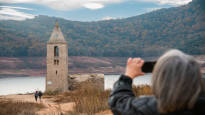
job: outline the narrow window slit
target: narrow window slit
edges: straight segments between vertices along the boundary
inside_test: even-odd
[[[59,54],[59,50],[58,46],[55,46],[54,49],[54,56],[57,56],[58,58]]]

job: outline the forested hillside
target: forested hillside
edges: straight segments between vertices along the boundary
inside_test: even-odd
[[[0,21],[0,56],[46,56],[46,42],[49,38],[56,21],[57,20],[66,39],[68,43],[69,48],[68,53],[73,56],[158,56],[164,51],[171,48],[177,48],[182,50],[187,53],[196,55],[201,54],[205,54],[205,9],[203,5],[204,0],[195,0],[187,5],[183,6],[159,10],[149,13],[138,16],[123,19],[103,21],[91,22],[85,22],[71,21],[59,18],[54,17],[42,16],[38,16],[33,19],[28,19],[24,21]]]

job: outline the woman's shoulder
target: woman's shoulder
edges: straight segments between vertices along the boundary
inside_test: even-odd
[[[157,102],[155,96],[139,96],[141,97],[137,97],[133,102],[133,104],[135,107],[136,108],[141,112],[145,114],[143,115],[154,114],[152,115],[158,114],[157,107]]]

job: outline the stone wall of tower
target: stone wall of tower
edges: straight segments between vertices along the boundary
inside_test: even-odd
[[[68,86],[67,78],[68,72],[68,52],[67,50],[68,48],[66,43],[48,43],[47,46],[47,68],[46,85],[46,91],[62,91],[62,92],[67,90]],[[59,50],[59,56],[54,56],[54,47],[57,46],[58,46]],[[55,64],[55,60],[59,60],[58,64]]]

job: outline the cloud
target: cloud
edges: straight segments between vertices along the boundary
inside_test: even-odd
[[[161,9],[163,8],[160,7],[158,8],[146,8],[145,11],[146,13],[154,11]]]
[[[22,12],[21,12],[15,9],[22,9],[31,10],[26,8],[20,7],[16,7],[4,6],[0,6],[1,10],[0,8],[0,20],[17,20],[19,21],[27,19],[31,19],[35,17],[35,15],[30,14]]]
[[[50,7],[54,9],[61,10],[70,10],[80,8],[87,8],[93,10],[99,9],[104,7],[104,5],[109,4],[115,3],[119,3],[124,1],[126,0],[0,0],[0,2],[5,3],[25,3],[34,4],[38,4]]]
[[[152,2],[157,3],[161,5],[167,4],[170,5],[176,6],[183,5],[187,4],[193,0],[137,0],[135,1],[148,2]]]
[[[111,16],[107,16],[102,19],[103,20],[112,20],[119,19],[121,18],[109,17]]]
[[[119,3],[124,2],[130,1],[143,2],[151,2],[156,3],[161,5],[166,4],[172,5],[176,6],[186,4],[192,1],[193,0],[0,0],[0,2],[5,3],[25,3],[34,4],[38,4],[50,7],[57,10],[71,10],[79,8],[87,8],[91,10],[94,10],[102,8],[106,5],[109,4]]]
[[[86,8],[93,10],[95,10],[103,8],[105,6],[103,4],[95,3],[89,3],[82,5]]]
[[[34,10],[30,8],[19,7],[7,6],[0,6],[0,8],[10,8],[15,9],[28,10]]]
[[[187,4],[193,0],[159,0],[160,2],[160,4],[164,4],[177,5],[182,5]]]

